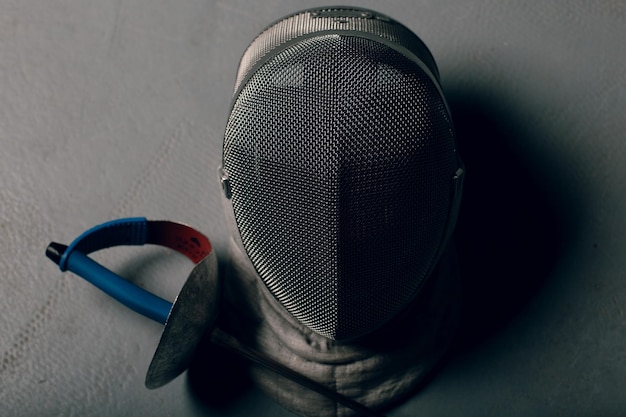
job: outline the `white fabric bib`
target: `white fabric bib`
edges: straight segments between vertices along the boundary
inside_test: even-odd
[[[223,309],[226,316],[225,329],[246,344],[294,370],[374,409],[386,408],[414,391],[442,357],[453,338],[457,327],[459,311],[460,285],[456,255],[452,245],[446,250],[437,268],[420,294],[410,308],[372,336],[350,342],[337,342],[316,334],[301,324],[277,303],[265,288],[246,257],[233,242],[230,249],[231,266],[225,280],[225,299]],[[354,412],[259,366],[251,366],[251,379],[268,395],[284,407],[300,415],[328,417],[352,416]]]

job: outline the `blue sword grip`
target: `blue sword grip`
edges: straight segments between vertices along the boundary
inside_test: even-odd
[[[171,303],[125,280],[116,274],[79,251],[72,251],[66,258],[66,268],[88,281],[118,301],[135,311],[145,316],[162,324],[166,323],[170,311],[172,307]]]
[[[133,245],[156,244],[170,248],[187,256],[196,264],[211,253],[211,244],[207,237],[186,225],[167,221],[149,221],[143,217],[135,217],[109,221],[96,226],[83,233],[67,246],[52,241],[46,250],[46,254],[62,271],[69,270],[88,281],[129,308],[165,325],[173,304],[127,281],[87,256],[94,251],[120,245]]]

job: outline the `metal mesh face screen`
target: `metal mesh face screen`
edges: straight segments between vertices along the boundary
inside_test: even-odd
[[[383,43],[350,34],[322,34],[294,42],[266,60],[251,76],[235,98],[224,139],[223,168],[228,177],[235,220],[245,251],[270,292],[297,319],[316,332],[331,339],[354,338],[378,328],[405,307],[418,291],[436,261],[446,229],[452,196],[452,177],[457,167],[452,126],[444,101],[432,78],[414,61]]]

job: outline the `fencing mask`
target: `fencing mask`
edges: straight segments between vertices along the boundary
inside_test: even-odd
[[[381,14],[363,9],[334,7],[303,11],[276,22],[257,37],[243,55],[236,79],[234,95],[225,133],[220,178],[227,201],[228,214],[236,227],[236,239],[269,292],[294,318],[318,334],[334,340],[352,339],[371,333],[402,311],[417,295],[442,254],[455,223],[461,193],[463,168],[456,147],[452,121],[439,84],[437,67],[427,47],[406,27]]]

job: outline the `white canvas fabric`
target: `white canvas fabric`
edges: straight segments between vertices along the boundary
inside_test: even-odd
[[[460,294],[459,278],[455,250],[450,246],[442,258],[438,267],[426,286],[409,309],[396,319],[369,337],[358,341],[337,342],[316,334],[289,315],[267,291],[246,257],[233,242],[231,246],[231,267],[225,279],[225,300],[226,330],[250,346],[294,370],[374,409],[383,409],[413,392],[442,358],[454,335],[458,318]],[[316,393],[259,366],[251,366],[251,378],[264,392],[284,407],[302,416],[337,417],[354,415],[354,411],[338,405]]]

